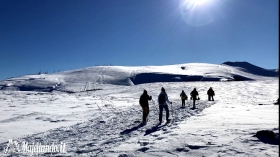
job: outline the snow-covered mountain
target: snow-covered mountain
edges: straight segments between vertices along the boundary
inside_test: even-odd
[[[8,79],[0,82],[0,89],[5,90],[11,90],[30,91],[34,90],[39,91],[50,91],[54,90],[65,91],[78,91],[83,88],[92,89],[93,87],[87,87],[85,86],[100,84],[123,85],[128,86],[146,83],[167,82],[177,82],[200,81],[235,81],[258,80],[266,79],[266,77],[278,77],[278,72],[268,70],[258,67],[246,62],[226,62],[221,65],[204,63],[194,63],[160,66],[140,66],[136,67],[120,66],[98,66],[61,72],[52,74],[28,75],[21,77]],[[80,84],[80,89],[74,89],[70,87],[74,84]]]
[[[279,105],[274,104],[279,97],[279,77],[273,77],[264,69],[263,73],[255,72],[251,66],[240,64],[232,66],[227,63],[220,65],[201,63],[177,64],[176,65],[131,67],[117,66],[104,66],[92,67],[51,74],[31,75],[8,79],[0,82],[0,156],[81,156],[114,157],[148,157],[177,156],[181,157],[190,156],[248,156],[252,157],[267,156],[279,156]],[[159,117],[159,108],[156,100],[160,92],[161,87],[164,87],[172,104],[169,104],[171,123],[158,125]],[[142,117],[142,109],[139,104],[139,98],[145,89],[153,99],[149,103],[149,111],[148,122],[145,126],[140,124]],[[58,153],[50,152],[36,152],[31,145],[60,145],[61,143],[66,145],[66,151]],[[195,109],[191,100],[187,100],[185,108],[181,108],[180,94],[183,89],[189,97],[194,87],[199,93],[200,100],[196,101]],[[210,86],[215,90],[214,101],[208,101],[207,92]],[[23,149],[22,142],[28,142],[30,146],[29,152]],[[165,111],[163,117],[164,121],[166,117]],[[264,132],[260,130],[269,130]]]
[[[227,65],[240,68],[240,70],[250,73],[257,75],[263,76],[274,77],[278,77],[279,75],[278,70],[276,69],[265,69],[249,63],[247,62],[224,62],[223,65]]]

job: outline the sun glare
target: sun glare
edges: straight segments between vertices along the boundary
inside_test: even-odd
[[[211,0],[187,0],[188,3],[191,3],[195,5],[201,5],[206,3]]]
[[[181,7],[180,5],[181,10],[181,14],[184,20],[190,25],[198,27],[199,26],[204,26],[211,23],[214,20],[212,12],[214,0],[182,0]]]
[[[197,3],[198,5],[206,3],[206,2],[210,0],[194,0],[196,1],[196,5]]]

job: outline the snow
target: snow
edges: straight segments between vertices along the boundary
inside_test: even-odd
[[[64,156],[106,156],[110,157],[127,156],[231,156],[279,156],[279,145],[264,143],[254,136],[259,130],[271,130],[277,134],[279,133],[279,106],[272,104],[279,98],[279,78],[262,76],[240,70],[240,68],[227,65],[219,65],[203,63],[191,63],[177,65],[132,67],[114,66],[91,67],[52,74],[30,75],[5,80],[0,82],[0,103],[1,107],[0,114],[0,154],[3,153],[9,139],[32,142],[39,142],[43,144],[66,143],[66,154],[53,154]],[[155,101],[162,86],[165,88],[170,100],[174,103],[169,106],[172,122],[168,124],[157,125],[158,121],[158,107],[154,100],[150,102],[150,112],[147,125],[140,125],[143,111],[139,105],[139,98],[145,88]],[[184,90],[188,96],[193,88],[197,89],[200,99],[197,103],[197,109],[192,109],[192,102],[188,100],[185,108],[181,108],[180,92]],[[207,91],[211,86],[215,92],[215,101],[207,101]],[[183,76],[194,76],[199,79],[202,75],[202,81],[182,81]],[[233,75],[242,78],[247,78],[251,81],[219,81],[227,79],[234,79]],[[133,77],[140,77],[150,83],[135,84]],[[7,155],[18,156],[27,156],[31,154],[10,151]],[[159,82],[160,76],[165,76],[170,79]],[[50,156],[50,153],[41,153],[40,156]],[[207,78],[215,78],[215,81],[207,81]],[[53,88],[52,92],[47,91]],[[163,117],[165,121],[165,111]],[[185,69],[181,70],[183,65]]]

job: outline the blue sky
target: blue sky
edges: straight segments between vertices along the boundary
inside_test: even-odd
[[[278,44],[279,20],[279,0],[205,0],[203,4],[198,4],[191,0],[72,0],[0,0],[0,69],[1,73],[0,80],[12,77],[35,73],[40,71],[52,73],[59,70],[61,71],[86,67],[90,66],[107,64],[127,66],[152,65],[162,65],[188,63],[194,62],[220,64],[226,61],[246,61],[261,67],[269,69],[278,68],[279,48]]]

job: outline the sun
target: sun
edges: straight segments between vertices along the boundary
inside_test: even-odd
[[[206,3],[210,1],[211,0],[186,0],[188,4],[189,3],[190,3],[196,6],[197,5],[201,5]]]
[[[215,4],[217,0],[182,0],[182,2],[180,6],[180,9],[182,17],[185,21],[188,24],[197,27],[204,26],[211,23],[214,20],[212,12],[214,5],[215,7],[214,2]]]
[[[200,7],[198,8],[202,7],[207,6],[205,5],[211,3],[212,0],[183,0],[181,6],[183,9],[188,10],[193,10],[197,7]]]

